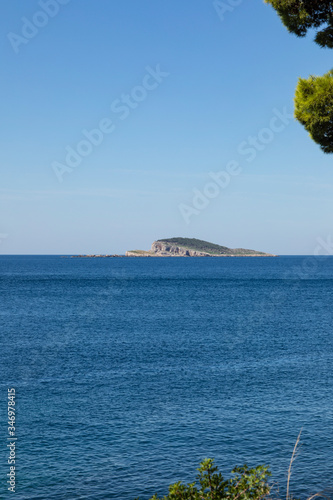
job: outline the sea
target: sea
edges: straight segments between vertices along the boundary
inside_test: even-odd
[[[227,479],[235,466],[268,464],[272,473],[271,481],[281,499],[285,496],[288,467],[297,437],[302,430],[300,444],[293,466],[290,487],[293,497],[304,498],[324,489],[332,499],[333,472],[333,257],[307,256],[204,258],[72,258],[68,256],[0,256],[0,321],[1,325],[0,408],[1,447],[0,452],[0,498],[20,500],[121,500],[149,500],[155,493],[161,497],[167,493],[169,485],[177,481],[193,482],[202,459],[212,458]],[[15,392],[15,441],[8,431],[8,390]],[[15,442],[15,493],[8,490],[10,445]]]

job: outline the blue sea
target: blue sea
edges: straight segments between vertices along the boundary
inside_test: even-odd
[[[168,485],[179,480],[193,481],[201,459],[212,457],[227,477],[234,465],[269,465],[283,496],[290,457],[298,434],[302,428],[301,446],[294,466],[291,484],[293,495],[302,497],[333,486],[333,257],[221,258],[141,258],[77,259],[55,256],[1,256],[0,260],[1,368],[1,402],[0,498],[20,500],[62,500],[87,499],[148,500],[154,493],[166,495]],[[10,387],[16,390],[16,493],[7,492],[8,455],[7,392]]]

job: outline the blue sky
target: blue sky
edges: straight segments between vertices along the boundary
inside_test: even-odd
[[[11,0],[0,5],[1,67],[1,119],[0,253],[7,254],[123,253],[128,249],[149,248],[153,240],[173,236],[195,237],[231,247],[245,247],[281,254],[312,254],[319,238],[326,240],[332,232],[333,178],[332,157],[323,153],[291,115],[293,110],[293,96],[298,77],[324,73],[331,69],[332,52],[316,47],[311,37],[299,39],[287,32],[273,10],[260,0],[244,0],[219,17],[212,0],[139,0],[48,0]],[[213,179],[214,175],[223,180],[218,184]]]

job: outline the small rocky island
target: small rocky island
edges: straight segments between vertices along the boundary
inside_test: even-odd
[[[158,240],[153,242],[151,250],[147,251],[141,250],[132,250],[126,252],[126,257],[236,257],[241,256],[246,257],[251,256],[270,257],[274,257],[274,255],[258,251],[239,248],[237,249],[233,249],[193,238],[180,238],[175,238]]]

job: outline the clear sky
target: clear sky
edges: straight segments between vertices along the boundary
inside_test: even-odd
[[[177,236],[193,237],[232,247],[244,247],[281,254],[312,254],[319,238],[328,239],[332,230],[333,194],[333,156],[325,155],[292,117],[294,91],[298,77],[326,73],[332,66],[332,52],[318,48],[310,37],[301,40],[287,32],[274,11],[261,0],[225,1],[231,10],[217,13],[212,0],[24,0],[11,0],[0,4],[1,66],[1,118],[0,254],[19,254],[124,253],[127,249],[148,249],[155,239]]]

